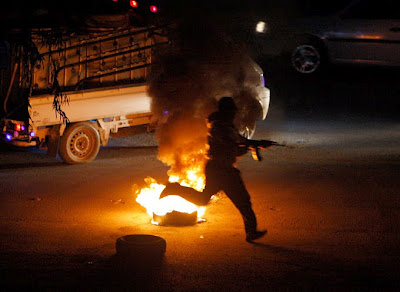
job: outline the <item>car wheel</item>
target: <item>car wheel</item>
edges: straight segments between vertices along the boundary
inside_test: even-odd
[[[132,235],[126,235],[121,237],[117,239],[116,244],[116,249],[117,255],[127,256],[134,257],[158,257],[163,256],[166,250],[166,240],[158,236],[153,235],[141,234],[134,234]]]
[[[60,140],[59,154],[62,160],[68,164],[77,164],[86,163],[92,161],[97,155],[99,151],[100,147],[100,138],[99,134],[97,130],[92,124],[88,122],[80,123],[71,124],[65,131],[62,136]]]
[[[311,74],[321,70],[321,66],[323,65],[323,56],[322,51],[317,45],[309,44],[302,44],[296,46],[293,50],[291,54],[291,64],[294,70],[302,74]]]

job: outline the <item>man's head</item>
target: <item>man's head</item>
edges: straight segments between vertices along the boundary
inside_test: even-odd
[[[222,97],[218,102],[218,111],[223,114],[223,115],[227,120],[232,121],[235,117],[235,115],[237,111],[237,107],[233,98],[229,97]]]
[[[218,109],[220,112],[235,111],[235,112],[237,111],[237,107],[233,98],[229,97],[222,97],[218,102]]]

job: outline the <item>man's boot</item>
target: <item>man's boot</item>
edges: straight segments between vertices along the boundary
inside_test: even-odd
[[[246,234],[246,241],[250,242],[250,243],[257,239],[261,238],[262,237],[267,233],[267,230],[262,230],[264,231],[258,231],[250,232]]]

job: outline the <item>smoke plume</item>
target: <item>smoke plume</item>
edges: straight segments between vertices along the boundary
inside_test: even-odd
[[[182,173],[190,165],[196,164],[202,166],[205,161],[205,154],[207,146],[207,134],[206,119],[216,108],[218,99],[223,96],[232,96],[238,105],[239,111],[235,122],[238,129],[244,129],[249,126],[254,126],[256,121],[261,116],[261,108],[256,96],[255,85],[260,83],[260,75],[255,71],[253,62],[247,53],[243,45],[235,43],[214,24],[194,21],[183,21],[176,29],[171,38],[171,45],[158,52],[152,68],[148,92],[152,99],[152,113],[160,120],[156,132],[156,137],[159,143],[159,159],[171,167],[169,175]]]

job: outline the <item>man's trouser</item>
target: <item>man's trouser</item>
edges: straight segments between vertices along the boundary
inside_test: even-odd
[[[246,233],[251,233],[256,231],[257,223],[255,215],[251,205],[250,196],[245,186],[238,169],[232,166],[221,165],[209,159],[205,168],[206,182],[205,188],[202,193],[193,189],[175,184],[168,185],[162,196],[171,195],[178,195],[191,202],[200,206],[205,205],[210,201],[211,196],[222,190],[230,199],[240,212],[243,218]]]
[[[211,160],[207,163],[205,171],[206,177],[206,185],[203,193],[211,196],[221,190],[226,194],[240,212],[243,218],[246,233],[251,233],[256,231],[257,224],[256,217],[252,208],[249,194],[242,179],[240,172],[238,169],[232,166],[222,166]]]

